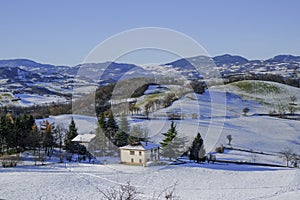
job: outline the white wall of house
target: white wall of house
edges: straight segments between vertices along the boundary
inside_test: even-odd
[[[159,150],[160,149],[157,148],[153,149],[146,151],[146,162],[153,161],[159,161]]]
[[[144,150],[135,150],[125,149],[121,149],[120,155],[121,157],[121,161],[122,163],[138,165],[145,165],[146,161],[146,151]]]
[[[147,162],[152,161],[159,161],[159,148],[154,148],[156,149],[143,150],[125,149],[121,149],[120,153],[121,161],[122,163],[136,165],[146,165]]]

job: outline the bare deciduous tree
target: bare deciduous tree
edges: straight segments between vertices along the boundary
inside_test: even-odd
[[[129,181],[127,183],[123,185],[121,184],[119,188],[112,188],[105,191],[100,190],[102,189],[97,188],[98,190],[102,195],[102,199],[111,200],[137,200],[142,199],[141,197],[142,193],[137,190],[136,187],[132,186]],[[175,193],[177,183],[175,183],[175,184],[171,186],[166,188],[156,196],[154,192],[152,199],[155,200],[165,199],[168,200],[178,200],[180,199]]]
[[[250,110],[250,109],[246,107],[246,108],[243,109],[243,115],[246,116],[247,114]]]
[[[226,137],[228,141],[228,145],[231,145],[232,137],[232,135],[230,134],[226,136]]]
[[[280,152],[282,158],[284,158],[286,162],[286,167],[289,167],[289,163],[295,156],[295,155],[292,151],[291,149],[287,149]]]
[[[159,200],[163,198],[167,200],[180,200],[180,197],[175,194],[177,183],[177,181],[175,184],[171,186],[166,188],[156,197],[154,193],[152,200],[153,199],[154,200]]]
[[[291,96],[290,98],[290,102],[288,108],[289,111],[291,115],[294,115],[296,110],[297,102],[296,104],[297,100],[296,96]]]
[[[113,188],[110,189],[105,192],[101,190],[98,187],[98,191],[103,195],[104,199],[109,200],[138,200],[140,199],[139,196],[141,193],[137,191],[137,189],[128,182],[127,183],[127,184],[122,185],[121,184],[119,189]]]

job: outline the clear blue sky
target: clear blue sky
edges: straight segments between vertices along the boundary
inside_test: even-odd
[[[21,58],[27,58],[44,63],[75,65],[82,62],[87,55],[97,44],[111,36],[125,30],[140,27],[160,27],[173,29],[188,35],[200,43],[211,56],[227,53],[241,55],[251,59],[263,59],[271,57],[277,54],[289,54],[300,55],[300,1],[296,0],[234,0],[178,1],[174,0],[164,1],[146,1],[136,0],[120,1],[80,0],[76,1],[70,0],[51,0],[47,1],[33,0],[0,0],[0,59]]]

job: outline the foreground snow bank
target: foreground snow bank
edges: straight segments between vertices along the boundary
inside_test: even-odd
[[[104,191],[113,187],[118,188],[119,184],[125,184],[129,181],[131,185],[135,186],[142,194],[142,199],[151,199],[154,192],[157,194],[169,186],[176,184],[176,194],[183,199],[267,199],[291,199],[300,195],[300,171],[295,169],[273,168],[234,165],[216,164],[189,164],[172,166],[142,167],[130,166],[118,164],[98,165],[80,164],[75,163],[71,164],[59,164],[37,167],[21,167],[6,169],[0,168],[0,199],[101,199],[102,197],[99,190]]]

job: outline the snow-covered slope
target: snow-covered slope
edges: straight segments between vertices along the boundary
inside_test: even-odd
[[[271,152],[279,152],[287,148],[291,148],[296,152],[300,152],[300,125],[299,121],[282,119],[266,116],[255,115],[266,110],[264,106],[254,101],[245,100],[233,93],[229,92],[224,93],[213,88],[201,95],[192,96],[190,93],[174,103],[171,107],[157,111],[151,114],[152,118],[149,120],[132,120],[132,123],[139,124],[148,129],[153,141],[160,142],[163,137],[161,133],[166,132],[169,127],[171,122],[167,118],[167,113],[178,109],[185,118],[182,120],[175,120],[179,134],[188,138],[189,143],[199,131],[205,139],[206,147],[207,152],[214,151],[216,147],[222,144],[227,145],[226,136],[230,134],[233,136],[232,145],[236,147],[252,150]],[[247,106],[250,110],[247,116],[243,116],[242,111]],[[197,114],[198,119],[193,119],[192,114]],[[282,159],[275,162],[284,163]],[[223,101],[226,101],[225,105]]]
[[[216,163],[212,164],[201,164],[191,163],[180,165],[171,165],[144,167],[122,165],[115,161],[108,160],[108,165],[80,164],[76,163],[56,164],[40,167],[28,166],[20,166],[16,168],[6,169],[0,168],[0,198],[7,199],[60,199],[103,199],[101,193],[112,187],[116,188],[120,185],[129,182],[141,192],[140,199],[152,199],[153,193],[157,195],[165,189],[176,185],[175,193],[182,199],[213,199],[235,199],[239,200],[258,199],[297,199],[300,195],[300,169],[275,168],[269,167]],[[218,159],[264,162],[272,164],[284,164],[284,160],[278,156],[278,152],[288,147],[296,152],[300,152],[300,125],[299,121],[256,115],[266,111],[265,106],[253,100],[242,98],[237,95],[240,91],[235,87],[225,85],[225,90],[219,87],[211,88],[202,95],[187,94],[167,108],[151,113],[150,120],[134,119],[128,118],[132,125],[137,124],[148,128],[152,141],[159,142],[163,137],[161,133],[167,131],[171,123],[167,118],[167,113],[175,110],[183,115],[184,119],[175,121],[179,134],[188,137],[190,142],[199,130],[205,141],[206,152],[214,151],[215,147],[227,143],[226,138],[228,134],[232,135],[232,147],[268,153],[273,155],[256,154],[255,158],[252,154],[234,150],[228,150],[223,154],[217,154]],[[96,118],[73,115],[76,124],[80,133],[86,133],[96,129]],[[49,121],[69,125],[72,115],[50,116]],[[250,110],[247,116],[243,116],[241,110],[247,106]]]
[[[71,115],[65,114],[67,115],[51,116],[49,118],[41,119],[36,120],[37,125],[38,125],[43,121],[47,120],[51,123],[53,123],[57,125],[61,125],[67,129],[70,123],[72,118],[73,118],[75,123],[78,130],[78,134],[86,134],[95,131],[95,130],[97,126],[97,119],[93,117],[84,116],[80,115]]]
[[[4,169],[0,168],[1,177],[0,178],[0,198],[7,199],[80,199],[105,199],[101,193],[113,188],[118,189],[120,184],[125,184],[129,183],[142,193],[138,196],[142,199],[153,199],[153,195],[157,196],[165,190],[172,190],[175,183],[175,193],[180,199],[195,200],[201,199],[212,200],[218,199],[229,200],[270,199],[297,199],[300,194],[300,174],[299,170],[259,167],[244,166],[240,165],[194,164],[172,166],[154,167],[143,167],[129,166],[117,164],[97,165],[77,164],[56,164],[42,167],[26,166],[9,169]]]

